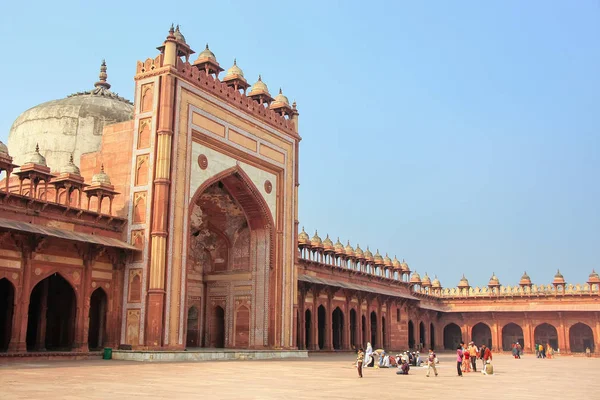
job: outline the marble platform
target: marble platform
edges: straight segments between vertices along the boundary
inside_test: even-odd
[[[290,359],[307,358],[309,353],[305,350],[256,350],[234,349],[211,349],[200,348],[196,349],[189,349],[185,351],[156,351],[134,350],[113,350],[112,355],[112,359],[117,360],[151,362],[182,362],[189,361],[193,362],[206,361],[248,360]]]

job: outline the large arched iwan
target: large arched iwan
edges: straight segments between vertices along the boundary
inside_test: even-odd
[[[268,205],[250,178],[238,164],[217,174],[203,182],[195,192],[189,203],[188,221],[192,216],[195,205],[204,192],[219,181],[244,212],[251,234],[260,230],[265,230],[269,241],[268,270],[268,339],[267,345],[271,347],[275,344],[276,335],[280,333],[280,329],[277,329],[275,315],[275,305],[276,299],[281,299],[282,284],[278,286],[277,282],[281,281],[283,265],[282,251],[279,251],[278,261],[275,257],[277,245],[275,235],[276,227]],[[187,246],[189,252],[191,246]],[[257,309],[256,304],[253,309]],[[278,222],[282,224],[283,220]],[[187,232],[189,238],[190,232]]]

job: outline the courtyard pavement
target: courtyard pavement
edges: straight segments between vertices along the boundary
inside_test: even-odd
[[[0,364],[0,399],[226,399],[438,399],[442,398],[471,399],[600,399],[600,358],[562,357],[550,360],[541,360],[529,355],[518,361],[507,355],[495,355],[494,360],[495,376],[484,376],[480,373],[468,373],[462,378],[457,377],[453,354],[440,355],[439,377],[425,377],[426,368],[412,368],[409,376],[397,376],[394,369],[365,369],[363,379],[358,379],[353,354],[315,354],[303,360],[232,361],[189,363],[144,363],[96,360],[78,361],[53,361]]]

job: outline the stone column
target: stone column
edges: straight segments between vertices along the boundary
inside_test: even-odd
[[[492,336],[492,338],[493,350],[498,352],[502,351],[502,338],[501,329],[497,320],[495,318],[493,321]]]
[[[364,340],[366,346],[366,343],[371,342],[371,325],[372,327],[371,320],[371,313],[370,306],[371,304],[368,298],[366,302],[367,308],[365,318],[366,327],[365,332],[366,336],[367,336]]]
[[[325,350],[332,351],[333,349],[333,334],[332,311],[333,313],[332,307],[333,293],[330,291],[328,291],[327,294],[328,299],[327,300],[326,314],[325,333],[325,347],[324,345]]]
[[[351,337],[351,326],[350,311],[350,307],[351,297],[346,292],[345,310],[344,314],[343,337],[343,341],[342,350],[349,350],[352,348]]]
[[[91,292],[92,271],[93,259],[96,255],[96,249],[89,249],[83,257],[83,276],[81,282],[81,289],[80,296],[78,296],[76,320],[76,325],[74,349],[81,352],[85,352],[89,351],[88,343],[89,321],[90,300]]]
[[[382,308],[381,299],[377,299],[378,306],[377,307],[377,329],[376,338],[377,336],[378,347],[384,348],[383,330],[383,315]]]
[[[312,334],[310,348],[312,350],[319,350],[318,337],[319,339],[318,320],[318,311],[319,291],[315,288],[313,288],[313,311],[311,316],[312,320],[311,326],[312,330]]]
[[[15,302],[20,302],[20,312],[13,317],[13,338],[17,337],[17,340],[11,340],[11,350],[15,352],[27,352],[26,339],[28,320],[28,316],[31,288],[31,260],[33,252],[31,246],[27,243],[20,243],[21,251],[21,269],[22,273],[21,280],[22,283],[19,291],[20,295],[19,300],[15,295]],[[18,331],[14,332],[16,328]]]
[[[161,80],[158,122],[156,134],[156,159],[154,168],[153,197],[152,207],[150,214],[152,219],[151,223],[149,269],[149,282],[147,303],[146,344],[149,348],[160,348],[163,344],[163,322],[165,318],[164,312],[166,267],[168,224],[170,179],[173,127],[175,79],[172,75],[162,75]]]
[[[562,313],[559,313],[559,323],[557,328],[558,344],[561,353],[566,353],[566,354],[570,353],[570,345],[566,328]],[[544,343],[544,347],[546,347],[546,343]]]
[[[360,297],[358,297],[357,319],[357,328],[358,332],[356,332],[356,339],[359,349],[361,346],[364,350],[366,343],[362,333],[363,331],[363,327],[362,318],[363,314],[362,307],[362,303],[363,299]]]
[[[524,333],[525,338],[524,339],[526,343],[524,345],[524,349],[527,351],[535,353],[535,349],[533,348],[535,343],[533,328],[530,320],[526,320],[524,326],[525,326]]]

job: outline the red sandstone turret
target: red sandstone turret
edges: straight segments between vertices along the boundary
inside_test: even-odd
[[[248,96],[262,105],[265,104],[269,105],[273,100],[269,92],[266,84],[262,80],[261,74],[259,75],[258,80],[252,87],[249,93],[248,92]]]
[[[3,170],[6,172],[5,183],[5,190],[8,194],[9,188],[10,175],[14,169],[19,167],[13,163],[13,158],[9,154],[8,149],[6,145],[0,141],[0,174]]]
[[[21,169],[13,174],[19,176],[19,194],[23,195],[23,182],[28,179],[30,184],[29,193],[30,198],[38,198],[38,186],[42,181],[44,184],[44,197],[48,193],[48,184],[53,177],[48,166],[46,164],[46,159],[39,153],[39,145],[36,144],[36,147],[34,152],[20,168]],[[41,193],[39,197],[41,199]]]
[[[532,284],[532,282],[529,276],[525,271],[520,280],[519,285],[523,288],[528,287],[526,288],[531,288]]]
[[[207,74],[214,74],[215,78],[218,78],[219,73],[223,71],[224,69],[220,67],[219,63],[217,61],[216,57],[213,52],[209,49],[209,45],[206,43],[206,48],[199,54],[198,58],[194,61],[193,65],[200,70],[205,72]]]
[[[234,63],[232,67],[228,69],[224,78],[223,77],[223,81],[228,87],[233,87],[235,91],[242,89],[245,95],[248,87],[250,86],[244,76],[242,69],[238,67],[236,59],[234,59]]]

